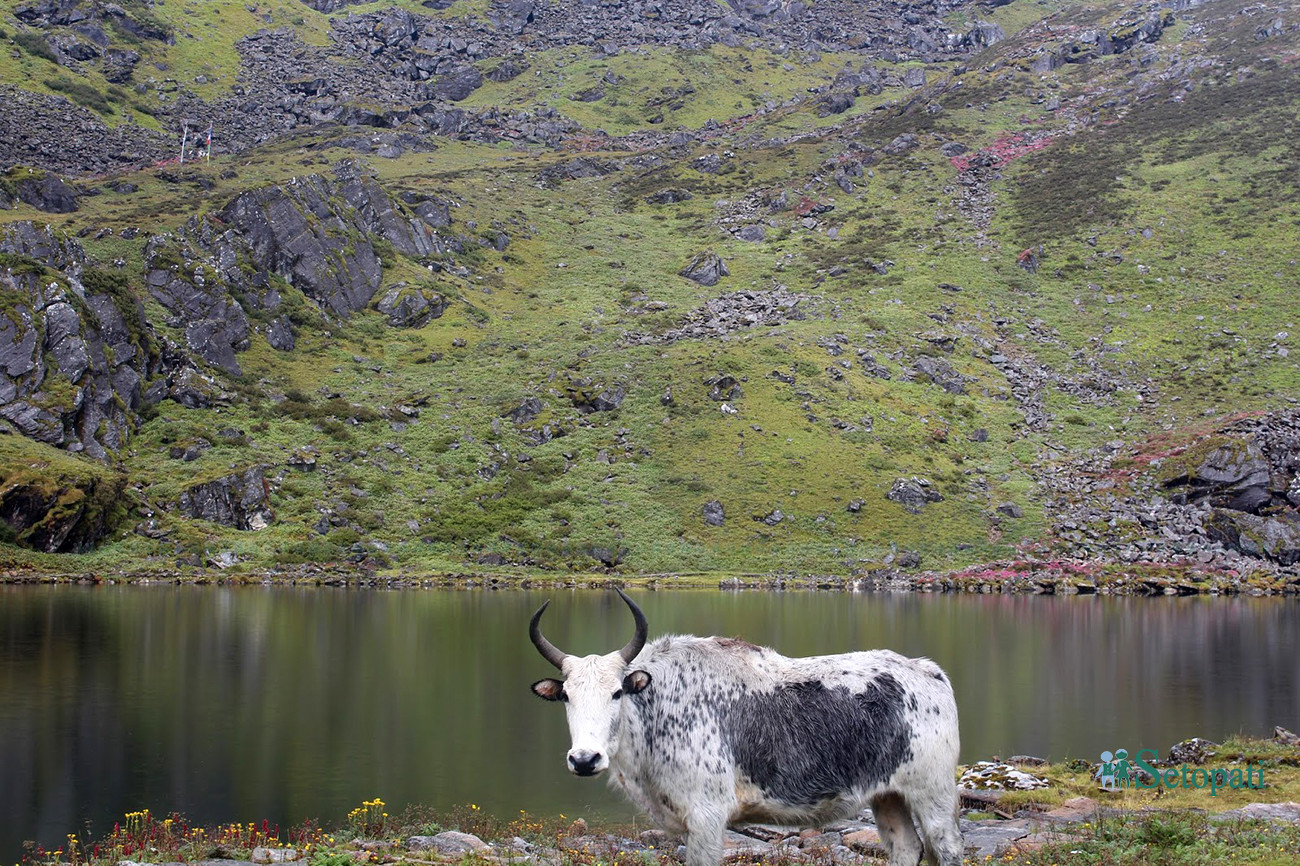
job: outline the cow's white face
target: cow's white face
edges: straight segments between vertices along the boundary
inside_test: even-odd
[[[606,655],[566,656],[561,667],[565,680],[544,679],[532,684],[533,693],[547,700],[564,702],[571,739],[571,748],[567,754],[567,765],[570,771],[579,776],[595,776],[607,769],[611,759],[618,753],[620,724],[625,698],[645,690],[651,683],[650,673],[639,670],[629,670],[629,666],[619,652]]]

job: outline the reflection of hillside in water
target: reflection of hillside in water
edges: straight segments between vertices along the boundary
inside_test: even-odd
[[[394,808],[416,801],[442,807],[474,802],[497,813],[629,814],[605,787],[559,773],[567,738],[563,714],[532,699],[526,685],[546,671],[526,637],[527,618],[543,597],[540,593],[430,592],[406,593],[195,588],[103,589],[13,587],[0,589],[0,810],[9,817],[0,833],[0,855],[18,857],[22,833],[52,844],[90,817],[98,834],[129,809],[178,810],[194,821],[339,819],[362,800],[379,794]],[[934,658],[950,672],[962,715],[963,761],[1017,753],[1094,758],[1104,749],[1167,748],[1190,735],[1218,738],[1237,731],[1260,734],[1300,717],[1300,605],[1276,599],[1134,599],[681,592],[637,593],[654,633],[685,632],[739,636],[795,656],[880,647]],[[631,624],[611,593],[553,591],[553,637],[574,653],[603,652],[626,641]]]

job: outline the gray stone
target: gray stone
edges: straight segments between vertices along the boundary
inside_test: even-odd
[[[910,513],[919,514],[924,507],[931,503],[944,500],[942,496],[931,484],[927,479],[913,477],[896,479],[886,495],[887,499],[899,503]]]
[[[292,351],[296,346],[296,336],[289,316],[283,315],[272,320],[265,328],[265,334],[270,345],[276,350],[285,352]]]
[[[702,506],[702,512],[705,523],[712,526],[723,526],[725,519],[725,513],[724,508],[721,502],[717,500],[712,500]]]
[[[407,839],[407,849],[414,851],[434,851],[441,854],[462,854],[486,850],[489,846],[480,838],[471,834],[455,831],[445,831],[436,835],[430,836],[413,836]]]
[[[231,474],[212,481],[194,485],[183,491],[178,502],[180,509],[191,517],[207,520],[242,530],[260,530],[269,526],[274,517],[269,501],[269,489],[262,466],[254,466],[242,472]]]
[[[396,327],[421,328],[431,320],[441,317],[449,305],[445,297],[429,288],[400,284],[388,289],[376,305],[377,310],[388,317],[389,324]]]
[[[1218,744],[1199,737],[1194,737],[1182,741],[1171,747],[1164,760],[1159,763],[1165,766],[1172,766],[1185,764],[1202,765],[1215,754],[1213,750]]]
[[[14,184],[16,197],[21,201],[39,210],[50,213],[74,213],[79,207],[78,196],[74,190],[53,173],[41,171],[37,171],[21,177]]]
[[[501,415],[517,423],[522,423],[534,420],[543,410],[544,406],[541,400],[535,397],[527,397],[517,406]]]
[[[709,398],[718,402],[739,400],[743,395],[743,391],[737,379],[731,375],[723,374],[711,380],[710,385]]]
[[[1251,820],[1285,822],[1292,823],[1300,822],[1300,803],[1292,802],[1282,803],[1252,803],[1238,809],[1217,813],[1211,817],[1216,820]]]
[[[729,276],[730,272],[725,263],[717,254],[711,251],[707,251],[698,254],[678,273],[682,276],[704,286],[712,286],[717,284],[722,277]]]
[[[448,74],[439,77],[434,86],[434,92],[438,97],[454,101],[459,101],[466,98],[483,83],[483,76],[475,67],[466,65],[459,68]]]
[[[921,356],[914,364],[912,369],[918,375],[928,379],[950,393],[960,395],[966,393],[966,377],[956,371],[945,359],[928,356]]]

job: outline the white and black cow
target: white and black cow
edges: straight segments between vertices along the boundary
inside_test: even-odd
[[[561,670],[565,680],[542,679],[531,686],[537,696],[565,703],[572,744],[566,759],[571,772],[584,777],[610,770],[610,785],[620,788],[659,825],[687,836],[687,866],[715,866],[721,859],[725,827],[748,822],[819,826],[852,815],[870,804],[892,866],[915,866],[923,852],[931,863],[954,866],[962,861],[962,842],[957,822],[956,764],[959,750],[958,717],[951,685],[942,670],[928,659],[910,659],[886,650],[793,659],[737,639],[667,635],[647,644],[647,623],[640,608],[620,590],[636,621],[635,637],[617,653],[576,657],[559,650],[542,635],[539,623],[548,601],[532,617],[529,636],[544,658]]]

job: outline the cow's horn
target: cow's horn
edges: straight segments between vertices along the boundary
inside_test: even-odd
[[[616,587],[616,591],[628,606],[634,617],[636,630],[633,638],[618,652],[625,662],[630,663],[639,653],[646,643],[648,631],[647,621],[641,609],[620,589]]]
[[[558,669],[562,669],[563,662],[568,655],[548,641],[542,634],[540,628],[540,620],[549,603],[549,598],[536,612],[531,619],[529,629],[530,639],[543,657]]]

